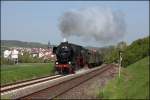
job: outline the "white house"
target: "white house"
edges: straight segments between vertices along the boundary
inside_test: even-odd
[[[19,51],[18,51],[15,49],[13,49],[11,54],[11,58],[14,62],[15,64],[18,63],[18,57]]]
[[[43,52],[39,52],[39,58],[40,58],[44,56]]]
[[[11,51],[7,50],[5,50],[4,53],[4,58],[9,58],[11,54]]]
[[[5,50],[4,53],[4,58],[6,58],[10,59],[14,61],[14,63],[18,63],[18,57],[19,51],[18,51],[15,49],[11,50]]]
[[[11,53],[11,58],[14,59],[18,59],[18,56],[19,52],[15,49],[13,49]]]

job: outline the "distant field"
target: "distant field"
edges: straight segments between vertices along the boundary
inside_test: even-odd
[[[129,66],[125,69],[122,70],[120,79],[117,77],[113,80],[108,83],[104,88],[105,89],[101,90],[100,89],[99,98],[108,99],[149,99],[149,57],[147,57]]]
[[[24,80],[38,77],[49,75],[53,75],[53,64],[49,63],[22,63],[24,64],[10,65],[1,65],[1,85],[10,83],[15,82],[20,80]]]

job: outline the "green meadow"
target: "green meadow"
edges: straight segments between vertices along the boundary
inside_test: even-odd
[[[1,65],[1,85],[7,84],[23,80],[35,78],[49,75],[53,75],[54,74],[53,70],[54,68],[52,63],[20,63],[22,64],[10,65]]]
[[[121,73],[121,77],[116,76],[116,78],[112,80],[101,90],[100,91],[98,95],[98,98],[105,99],[149,99],[149,57],[145,57],[144,59],[140,60],[137,62],[128,66],[127,67],[127,68],[122,69]]]

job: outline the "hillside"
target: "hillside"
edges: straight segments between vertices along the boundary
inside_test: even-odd
[[[15,40],[1,40],[1,47],[24,47],[31,48],[29,47],[33,48],[31,47],[42,48],[47,48],[47,44],[43,44],[35,42],[26,42]]]
[[[119,48],[119,43],[115,46],[117,47],[113,47],[113,46],[109,48],[104,49],[104,59],[106,63],[109,63],[118,62],[119,56],[119,52],[121,49],[122,53],[122,59],[123,57],[122,64],[123,67],[127,67],[128,65],[132,64],[141,59],[145,57],[150,55],[149,41],[150,36],[146,36],[146,37],[138,39],[134,41],[129,45],[125,45],[127,44],[125,43],[122,44],[122,42]]]
[[[104,89],[100,91],[99,96],[99,98],[114,99],[149,99],[149,57],[145,57],[144,59],[140,60],[135,63],[131,65],[126,68],[123,68],[122,70],[120,79],[117,77],[113,80],[108,83],[104,88]]]
[[[137,61],[147,56],[150,56],[150,52],[149,43],[150,41],[149,40],[150,36],[146,36],[148,37],[138,39],[132,42],[131,45],[130,45],[124,50],[123,54],[123,58],[122,65],[125,67],[136,62]]]

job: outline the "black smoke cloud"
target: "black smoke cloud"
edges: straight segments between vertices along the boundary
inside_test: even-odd
[[[118,39],[123,37],[125,33],[126,26],[125,25],[124,16],[122,12],[117,11],[113,11],[109,8],[92,7],[90,8],[84,8],[76,10],[71,10],[64,13],[60,18],[60,20],[59,27],[63,36],[63,37],[67,37],[67,38],[71,36],[79,36],[84,38],[93,39],[97,41],[104,42],[110,42],[118,40]]]

